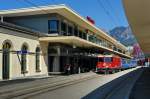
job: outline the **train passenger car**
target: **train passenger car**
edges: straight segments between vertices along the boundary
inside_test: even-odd
[[[137,65],[137,60],[133,59],[131,59],[130,64],[131,69],[132,67],[136,67]]]
[[[131,63],[129,59],[122,58],[121,67],[122,65],[122,70],[128,69],[132,66],[131,65],[130,63]]]
[[[121,70],[121,57],[114,55],[104,55],[102,56],[101,54],[99,57],[98,55],[98,60],[96,68],[97,70],[97,72],[102,72],[107,73],[111,72],[114,73],[116,71]]]
[[[137,66],[137,60],[135,59],[129,59],[131,60],[122,58],[122,70],[132,68]]]

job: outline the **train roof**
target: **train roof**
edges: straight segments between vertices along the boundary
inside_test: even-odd
[[[98,55],[98,57],[120,57],[117,55]]]

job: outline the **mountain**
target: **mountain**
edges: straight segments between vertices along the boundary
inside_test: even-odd
[[[130,27],[126,27],[120,26],[122,27],[117,27],[109,31],[109,34],[117,40],[121,42],[123,44],[127,46],[131,46],[137,43],[136,39],[135,39],[134,35],[133,35]]]

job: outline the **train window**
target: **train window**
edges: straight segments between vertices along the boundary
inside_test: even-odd
[[[127,63],[127,60],[122,60],[122,63],[125,64]]]
[[[104,60],[106,62],[112,62],[112,58],[110,57],[105,57]]]

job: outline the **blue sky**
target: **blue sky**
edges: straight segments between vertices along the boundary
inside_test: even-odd
[[[127,22],[122,3],[122,0],[27,0],[37,5],[43,5],[60,4],[65,4],[69,6],[77,12],[82,16],[84,17],[89,16],[96,22],[96,26],[107,31],[112,29],[117,26],[128,26],[128,22]],[[0,5],[0,10],[7,9],[12,9],[16,8],[29,7],[34,6],[28,3],[24,1],[26,0],[1,0]]]

